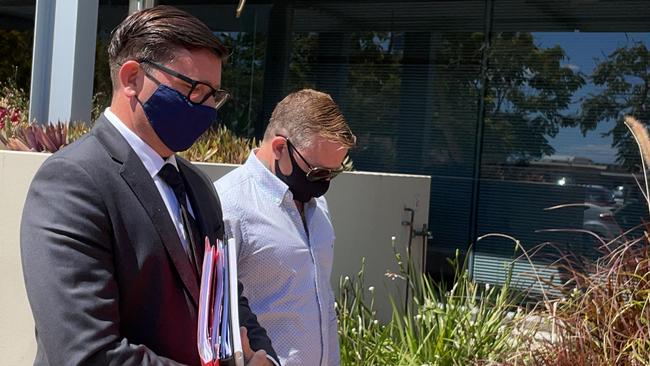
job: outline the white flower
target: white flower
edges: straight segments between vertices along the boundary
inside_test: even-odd
[[[374,292],[375,289],[374,286],[370,286],[368,289],[371,293]]]
[[[385,273],[385,276],[391,280],[393,280],[400,279],[405,280],[405,277],[399,274],[391,272],[388,269]]]

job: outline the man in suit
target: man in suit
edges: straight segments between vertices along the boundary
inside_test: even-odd
[[[174,153],[188,148],[215,121],[217,110],[228,99],[228,93],[220,88],[222,58],[226,55],[226,49],[206,26],[191,15],[170,7],[161,6],[132,14],[114,31],[109,48],[113,95],[111,104],[88,135],[49,158],[37,173],[30,187],[21,224],[21,252],[26,287],[36,326],[37,350],[35,365],[200,365],[197,347],[197,322],[200,269],[203,253],[203,237],[214,241],[223,237],[222,215],[219,200],[208,178],[189,163]],[[277,365],[276,356],[264,329],[260,327],[245,298],[240,297],[239,311],[247,365]]]

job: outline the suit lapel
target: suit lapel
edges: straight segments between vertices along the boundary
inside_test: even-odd
[[[199,289],[197,280],[188,257],[182,245],[166,207],[158,190],[146,169],[138,156],[112,125],[103,117],[97,121],[94,133],[107,149],[113,158],[123,163],[120,173],[122,177],[134,193],[141,204],[145,209],[159,235],[162,242],[187,291],[193,300],[194,306],[198,306],[199,296]]]
[[[127,182],[150,217],[154,225],[160,236],[161,240],[180,276],[182,281],[193,300],[195,306],[198,305],[199,295],[198,281],[195,275],[188,257],[182,246],[180,239],[166,207],[153,181],[135,153],[133,152],[131,157],[126,161],[121,172],[122,177]]]

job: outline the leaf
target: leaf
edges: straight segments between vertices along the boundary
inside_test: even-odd
[[[25,139],[26,145],[30,147],[34,151],[42,151],[42,145],[39,143],[32,126],[28,126],[19,130],[23,135]]]
[[[23,143],[20,139],[16,138],[10,138],[7,144],[7,145],[11,150],[18,151],[35,151]]]
[[[42,126],[32,125],[32,129],[34,132],[35,136],[37,140],[47,151],[52,153],[57,151],[59,149],[43,130]]]

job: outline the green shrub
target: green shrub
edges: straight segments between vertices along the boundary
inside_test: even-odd
[[[22,122],[14,125],[6,124],[0,133],[0,143],[4,144],[9,150],[43,152],[54,152],[78,139],[90,130],[89,124],[77,123],[49,125],[30,124]],[[206,132],[190,149],[179,154],[191,161],[200,162],[242,164],[247,158],[250,152],[256,145],[255,140],[237,137],[222,125]]]
[[[517,300],[510,288],[508,280],[501,288],[479,284],[470,278],[465,262],[461,263],[458,252],[452,264],[456,270],[456,281],[450,289],[435,284],[425,275],[404,267],[400,254],[396,252],[396,258],[400,267],[400,273],[391,276],[406,281],[411,288],[410,306],[405,310],[394,304],[391,320],[388,324],[382,324],[377,320],[373,309],[374,291],[370,291],[370,299],[364,298],[364,264],[354,280],[347,278],[341,280],[340,293],[337,303],[342,365],[358,365],[362,359],[364,365],[462,365],[508,363],[516,361],[528,339],[536,332],[536,324],[526,320],[527,314],[516,306]]]
[[[341,277],[339,285],[339,294],[336,304],[338,323],[338,330],[340,345],[341,365],[359,365],[361,360],[366,365],[395,365],[399,360],[399,354],[400,350],[391,335],[392,330],[390,326],[382,324],[377,320],[374,305],[374,287],[369,288],[370,297],[367,302],[364,293],[364,284],[365,258],[355,278]]]
[[[92,125],[84,122],[64,123],[49,125],[29,124],[28,119],[29,102],[25,92],[14,83],[10,81],[0,85],[0,148],[21,151],[48,152],[55,152],[61,148],[75,141],[89,131]],[[257,144],[255,140],[236,136],[224,126],[217,126],[206,132],[188,151],[181,153],[181,155],[191,161],[202,162],[241,164],[246,160],[250,152]],[[93,114],[98,116],[102,112],[97,108],[100,98],[96,97],[92,99],[94,103]]]
[[[200,137],[198,141],[194,143],[190,149],[180,155],[191,161],[200,162],[220,163],[241,164],[245,162],[251,150],[257,146],[256,140],[237,136],[223,125],[209,130]]]

